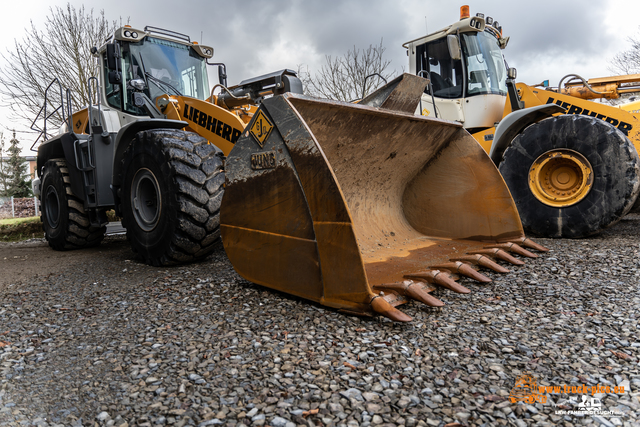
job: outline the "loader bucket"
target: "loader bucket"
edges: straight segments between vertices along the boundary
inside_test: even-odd
[[[497,169],[477,142],[459,124],[368,106],[316,99],[294,94],[287,94],[265,100],[228,157],[226,164],[226,187],[221,210],[221,230],[225,250],[236,271],[249,281],[318,302],[347,312],[368,315],[379,313],[397,321],[410,321],[409,317],[394,307],[413,298],[432,306],[442,306],[442,302],[429,294],[438,286],[465,293],[470,290],[455,281],[461,274],[482,282],[491,280],[475,270],[481,266],[496,270],[505,269],[495,262],[506,250],[530,252],[511,242],[526,242],[515,204]]]

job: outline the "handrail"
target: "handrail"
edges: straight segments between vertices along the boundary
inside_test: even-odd
[[[189,43],[191,42],[189,35],[184,34],[158,27],[150,26],[145,26],[144,31],[149,33],[153,33],[167,37],[170,37],[181,41],[185,41]]]
[[[42,107],[31,124],[30,129],[40,133],[39,134],[29,150],[34,151],[38,151],[33,149],[42,136],[45,142],[48,138],[47,129],[47,123],[49,119],[55,115],[58,111],[62,110],[62,114],[63,124],[68,122],[71,127],[70,93],[67,89],[67,112],[65,109],[65,99],[63,95],[63,91],[62,86],[58,78],[54,78],[44,91],[44,103]],[[60,102],[58,106],[51,113],[47,114],[47,107],[50,102],[49,97],[49,92],[57,82]],[[37,126],[36,122],[42,118],[44,122],[42,129]]]
[[[67,112],[68,126],[69,130],[73,129],[72,114],[72,110],[71,93],[70,89],[67,88],[66,92],[67,104]]]
[[[435,101],[434,93],[429,71],[427,70],[422,69],[416,74],[419,76],[424,78],[423,74],[426,73],[430,76],[426,78],[429,80],[428,86],[429,84],[429,90],[432,98],[432,102],[434,107],[434,113],[436,118],[438,118],[437,109]],[[420,102],[422,102],[422,98],[421,96]]]
[[[387,80],[387,79],[380,74],[376,72],[373,73],[366,76],[363,83],[362,94],[362,99],[366,98],[365,97],[366,83],[369,78],[377,76],[378,77],[383,80],[386,85],[388,83]]]
[[[96,91],[97,95],[98,93],[96,105],[98,110],[99,125],[104,128],[102,120],[101,108],[101,104],[100,89],[99,80],[94,75],[88,79],[88,84],[89,88],[88,95],[89,104],[88,109],[90,124],[90,126],[93,126],[93,116],[92,109],[93,105],[92,90],[93,89],[92,85],[92,81],[96,82],[95,83]]]

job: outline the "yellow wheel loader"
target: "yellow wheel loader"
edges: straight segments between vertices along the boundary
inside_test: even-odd
[[[285,70],[226,86],[226,66],[217,63],[220,84],[210,89],[206,69],[214,49],[193,42],[185,35],[151,27],[142,30],[126,27],[117,30],[110,42],[92,51],[103,67],[99,78],[90,82],[99,98],[85,109],[72,115],[58,83],[51,86],[60,99],[57,103],[46,101],[42,112],[44,141],[38,146],[38,176],[33,185],[42,202],[42,222],[48,242],[54,249],[63,250],[99,244],[104,232],[106,209],[114,209],[121,218],[133,250],[150,265],[166,265],[203,259],[212,252],[220,236],[231,263],[240,275],[251,281],[351,313],[369,316],[377,313],[402,322],[411,318],[394,307],[413,298],[434,307],[444,303],[430,294],[438,286],[466,294],[470,289],[457,282],[461,275],[483,283],[491,280],[477,269],[508,271],[495,261],[523,264],[513,255],[536,256],[521,246],[545,250],[525,238],[514,202],[496,168],[475,140],[459,124],[413,115],[428,80],[406,73],[357,104],[319,100],[301,95],[301,84],[293,72]],[[62,112],[66,125],[58,135],[48,135],[46,123],[52,112]]]
[[[515,83],[515,69],[508,68],[502,54],[509,38],[502,35],[502,27],[490,17],[479,14],[470,17],[468,6],[462,6],[460,21],[439,31],[404,44],[408,51],[411,73],[428,77],[431,81],[417,110],[418,114],[450,120],[460,123],[474,136],[498,167],[509,188],[518,208],[525,230],[541,236],[579,238],[594,234],[615,223],[633,207],[640,190],[640,161],[637,153],[640,148],[640,122],[636,116],[619,108],[587,100],[595,98],[617,98],[621,93],[639,91],[640,75],[622,76],[587,81],[577,76],[566,76],[571,79],[562,87],[562,80],[557,89]]]

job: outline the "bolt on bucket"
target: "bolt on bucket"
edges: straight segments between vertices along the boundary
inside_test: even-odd
[[[368,315],[379,313],[399,322],[412,319],[394,307],[413,298],[431,306],[442,306],[442,302],[430,294],[437,286],[466,294],[470,290],[455,281],[462,275],[484,282],[491,280],[476,270],[480,267],[501,271],[507,270],[495,260],[520,261],[508,255],[506,250],[524,256],[536,256],[514,243],[527,244],[515,205],[497,169],[476,141],[458,124],[370,106],[315,99],[296,94],[286,94],[265,100],[228,157],[226,164],[226,187],[221,212],[221,231],[226,253],[237,272],[249,281],[318,302],[347,312]]]

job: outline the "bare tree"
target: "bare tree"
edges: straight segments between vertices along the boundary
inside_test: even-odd
[[[394,75],[395,71],[386,71],[392,61],[382,58],[385,51],[381,40],[378,46],[370,45],[367,49],[361,50],[354,47],[341,57],[333,58],[329,55],[325,57],[326,62],[314,77],[308,71],[303,71],[300,76],[306,93],[313,96],[344,101],[350,101],[362,98],[371,93]]]
[[[628,39],[631,44],[631,48],[629,50],[616,54],[613,58],[609,70],[617,74],[629,74],[640,73],[640,37],[635,38],[631,37]]]
[[[14,48],[1,55],[7,64],[0,70],[0,94],[9,105],[17,119],[33,120],[43,105],[46,88],[54,78],[58,78],[63,88],[70,88],[72,109],[77,110],[88,104],[90,89],[88,83],[89,78],[98,74],[98,63],[89,50],[104,43],[108,35],[112,34],[116,27],[116,21],[109,22],[102,11],[94,18],[93,8],[87,13],[83,5],[77,9],[69,4],[64,8],[58,6],[50,9],[50,14],[41,31],[31,22],[31,28],[21,41],[15,40]],[[57,87],[52,93],[58,105],[60,96]],[[55,127],[61,124],[61,117],[53,118]]]

